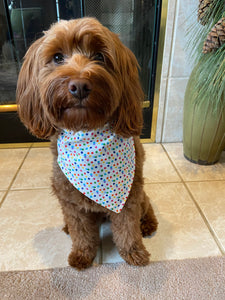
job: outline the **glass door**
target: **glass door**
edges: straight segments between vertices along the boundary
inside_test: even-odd
[[[94,16],[104,25],[114,32],[119,34],[122,42],[134,52],[141,67],[140,76],[145,94],[145,101],[143,106],[144,126],[142,137],[147,139],[151,137],[151,128],[154,88],[154,81],[156,65],[158,29],[160,21],[160,14],[161,0],[116,0],[112,1],[108,0],[50,0],[46,1],[42,0],[0,0],[0,143],[9,143],[38,141],[35,137],[31,136],[20,122],[17,115],[17,107],[15,103],[16,82],[21,65],[22,59],[26,51],[32,42],[41,36],[43,31],[49,28],[50,24],[60,19],[69,19],[87,16]]]
[[[152,115],[154,99],[154,91],[156,68],[157,51],[160,20],[161,4],[161,0],[116,0],[112,1],[106,0],[99,0],[95,1],[89,0],[85,0],[83,9],[85,15],[96,17],[100,22],[114,32],[119,34],[120,38],[125,45],[132,50],[136,57],[140,66],[140,77],[145,95],[145,100],[143,106],[144,125],[141,137],[145,139],[151,139],[151,133]]]
[[[43,30],[49,27],[51,23],[56,20],[56,6],[55,1],[23,0],[0,0],[0,84],[0,143],[6,143],[27,142],[38,141],[35,137],[31,136],[20,122],[17,113],[17,107],[15,103],[15,96],[17,79],[22,59],[26,51],[32,42],[41,36]]]

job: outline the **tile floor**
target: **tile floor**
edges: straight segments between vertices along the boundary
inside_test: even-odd
[[[158,232],[151,237],[144,239],[144,243],[151,254],[152,261],[225,255],[225,151],[218,164],[211,166],[201,166],[193,164],[183,158],[182,143],[173,143],[171,144],[143,144],[146,151],[146,160],[144,169],[145,183],[145,189],[150,197],[159,222]],[[0,270],[22,270],[41,269],[67,266],[67,257],[70,251],[71,243],[70,237],[62,232],[63,220],[60,208],[57,200],[51,193],[50,183],[52,154],[48,148],[38,148],[31,146],[29,148],[9,149],[0,149]],[[113,243],[109,223],[104,223],[100,230],[102,241],[95,263],[109,263],[122,261]]]

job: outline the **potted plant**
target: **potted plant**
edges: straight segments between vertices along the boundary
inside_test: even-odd
[[[197,26],[192,27],[190,31],[191,37],[189,45],[192,49],[192,53],[195,59],[195,66],[190,76],[185,93],[184,108],[183,131],[183,144],[184,156],[189,160],[196,163],[206,165],[213,164],[219,160],[221,153],[225,148],[225,0],[199,0],[198,20],[201,24],[200,28]]]

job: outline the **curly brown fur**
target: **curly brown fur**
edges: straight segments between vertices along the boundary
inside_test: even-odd
[[[150,235],[157,227],[157,221],[149,201],[143,189],[143,170],[144,152],[139,137],[142,127],[142,106],[143,94],[138,76],[138,65],[135,57],[131,51],[122,44],[116,34],[112,33],[92,17],[68,21],[61,21],[53,26],[38,40],[28,49],[18,80],[17,97],[20,118],[29,130],[38,137],[51,139],[51,148],[54,156],[52,186],[54,192],[58,198],[61,205],[66,226],[64,230],[70,234],[73,243],[71,252],[69,256],[69,264],[79,269],[89,267],[95,258],[100,241],[99,234],[99,224],[104,214],[110,218],[114,241],[120,254],[131,265],[146,265],[149,261],[149,255],[142,242],[142,236]],[[63,127],[74,131],[95,129],[104,126],[107,122],[115,133],[124,137],[134,137],[136,156],[136,163],[134,180],[129,196],[121,213],[117,214],[106,209],[83,195],[70,183],[62,172],[57,162],[57,137]],[[85,94],[82,99],[73,96],[69,90],[70,85],[78,84],[85,85]]]

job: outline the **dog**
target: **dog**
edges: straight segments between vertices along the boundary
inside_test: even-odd
[[[143,266],[148,264],[150,255],[144,246],[141,237],[149,235],[156,231],[158,223],[148,198],[143,189],[144,182],[143,173],[144,151],[139,138],[143,124],[142,110],[143,92],[139,79],[137,60],[132,52],[122,43],[117,35],[106,28],[95,19],[88,17],[69,21],[62,20],[52,25],[48,31],[31,45],[26,54],[19,74],[17,88],[17,100],[20,119],[34,136],[44,139],[50,139],[53,156],[53,169],[52,188],[61,205],[65,223],[64,230],[71,235],[72,243],[72,249],[68,259],[70,265],[80,270],[91,266],[96,255],[100,243],[99,226],[103,216],[110,219],[113,239],[122,258],[129,264],[137,266]]]

